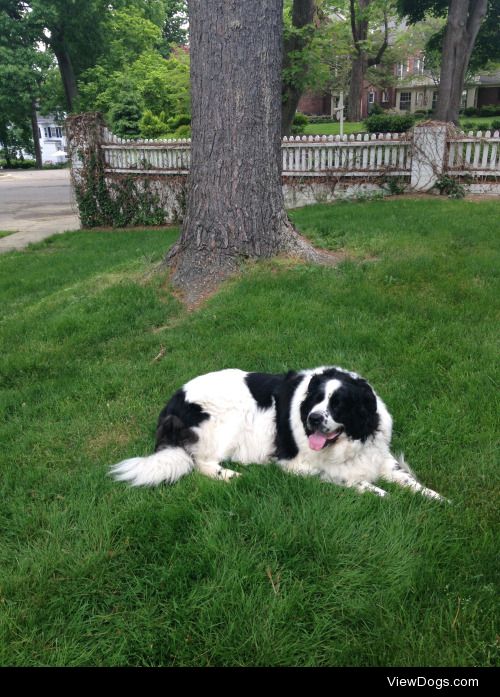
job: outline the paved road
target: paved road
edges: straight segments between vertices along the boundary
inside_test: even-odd
[[[79,229],[80,223],[70,181],[69,169],[62,170],[22,171],[8,171],[0,170],[0,231],[16,231],[16,233],[0,239],[0,253],[22,248],[33,242],[39,241],[56,233]]]

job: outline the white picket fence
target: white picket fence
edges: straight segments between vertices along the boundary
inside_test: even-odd
[[[375,176],[380,174],[399,175],[409,175],[411,171],[413,140],[408,134],[361,134],[346,136],[299,136],[282,139],[282,168],[284,177],[321,177],[326,176],[359,177]],[[191,139],[169,140],[129,140],[117,137],[108,130],[104,129],[102,146],[106,173],[185,175],[190,171]],[[500,131],[475,133],[471,132],[448,139],[443,171],[452,175],[500,176]]]
[[[471,174],[478,176],[484,176],[500,174],[500,131],[497,130],[493,132],[487,130],[484,134],[480,130],[476,134],[472,131],[462,137],[455,138],[448,142],[447,173],[456,175]]]
[[[346,136],[301,136],[284,138],[282,144],[283,176],[323,176],[327,175],[358,176],[381,173],[400,175],[408,174],[411,166],[411,140],[403,134],[361,134]]]
[[[300,136],[284,138],[282,142],[283,176],[323,176],[337,174],[344,176],[360,176],[379,173],[408,174],[410,168],[411,142],[404,134],[389,134],[364,134],[337,136]],[[106,171],[120,173],[140,173],[187,174],[190,166],[190,139],[170,140],[129,140],[117,137],[105,128],[102,146]]]
[[[108,129],[104,129],[102,147],[105,164],[105,171],[109,173],[139,173],[143,175],[148,173],[177,174],[188,174],[190,165],[191,153],[191,139],[167,140],[128,140],[112,134]]]

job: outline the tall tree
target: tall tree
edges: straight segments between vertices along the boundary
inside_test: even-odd
[[[291,11],[291,23],[285,28],[283,70],[282,99],[282,135],[289,135],[296,109],[304,88],[304,82],[308,71],[307,56],[304,55],[304,51],[313,39],[315,28],[313,23],[316,17],[318,3],[314,0],[293,0]]]
[[[10,161],[10,150],[14,151],[21,149],[34,153],[38,168],[42,166],[38,127],[36,115],[38,101],[52,58],[35,47],[35,35],[23,24],[17,0],[0,0],[0,115],[2,138],[6,159]]]
[[[361,98],[367,68],[379,64],[388,45],[388,24],[389,14],[394,5],[388,0],[384,2],[378,2],[378,0],[350,0],[349,6],[350,10],[350,20],[354,51],[351,74],[348,107],[348,120],[358,122],[361,118]],[[377,47],[373,46],[373,42],[369,34],[370,26],[370,21],[374,16],[378,22],[381,18],[383,22],[383,36]],[[378,14],[373,13],[373,10],[379,10]]]
[[[421,21],[427,12],[437,15],[448,15],[443,40],[442,56],[438,94],[435,116],[436,120],[451,122],[458,124],[460,104],[466,73],[474,47],[482,22],[487,15],[489,0],[398,0],[400,12],[412,22]]]
[[[252,0],[242,3],[219,0],[189,0],[192,110],[192,140],[190,175],[187,208],[180,239],[165,258],[171,268],[173,285],[184,291],[186,302],[193,303],[240,267],[241,259],[270,257],[282,252],[314,257],[314,250],[293,230],[284,210],[281,177],[281,79],[282,53],[282,0]]]

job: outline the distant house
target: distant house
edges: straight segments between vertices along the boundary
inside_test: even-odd
[[[384,89],[373,85],[365,80],[361,100],[361,117],[366,118],[375,104],[379,105],[384,109],[391,109],[403,112],[432,111],[436,105],[438,89],[438,84],[425,69],[422,56],[415,56],[394,65],[395,86]],[[481,107],[487,105],[500,105],[500,71],[491,75],[476,75],[466,83],[462,97],[462,108],[469,107]],[[330,115],[332,98],[335,103],[338,95],[306,93],[299,102],[298,111],[310,115]]]
[[[431,111],[435,109],[438,91],[438,83],[429,74],[424,71],[423,64],[419,59],[408,59],[408,69],[404,69],[404,64],[398,64],[396,68],[400,82],[395,89],[395,97],[394,108],[400,111],[414,112],[420,110]],[[478,108],[488,105],[500,105],[500,70],[496,73],[491,75],[476,75],[466,82],[462,95],[461,108],[472,107]],[[422,66],[419,72],[413,68],[413,62],[418,62]]]
[[[56,164],[66,161],[67,157],[54,154],[58,152],[66,152],[67,142],[63,127],[56,123],[54,116],[43,116],[37,115],[38,128],[39,134],[42,157],[42,162],[45,164],[52,163]]]

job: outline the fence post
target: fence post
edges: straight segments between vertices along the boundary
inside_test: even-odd
[[[444,172],[448,126],[443,122],[432,122],[414,126],[413,134],[411,168],[411,177],[410,186],[413,191],[427,191],[433,188],[437,180]]]
[[[88,227],[109,224],[102,210],[103,198],[103,193],[106,187],[104,177],[104,157],[102,147],[103,135],[105,126],[103,116],[98,112],[90,112],[71,116],[66,119],[66,130],[68,138],[68,147],[71,166],[71,177],[78,206],[82,227]]]

